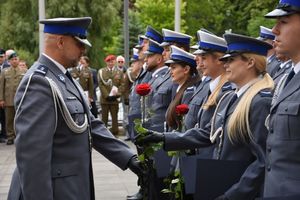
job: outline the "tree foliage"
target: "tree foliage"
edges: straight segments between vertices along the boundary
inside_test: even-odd
[[[135,4],[137,15],[140,21],[144,26],[150,25],[156,29],[156,30],[161,31],[163,27],[172,30],[174,30],[175,1],[173,0],[136,0]],[[182,0],[181,5],[181,32],[185,32],[187,28],[185,20],[186,10],[186,0]]]
[[[276,6],[277,2],[270,0],[263,0],[265,1],[255,0],[248,1],[240,0],[188,0],[187,7],[187,14],[185,19],[188,25],[187,33],[195,36],[197,30],[201,28],[205,28],[219,35],[223,34],[225,30],[231,29],[233,32],[253,36],[257,36],[259,31],[259,26],[262,25],[269,27],[272,27],[273,21],[268,19],[264,19],[264,14],[271,10]]]
[[[91,16],[93,19],[92,25],[89,29],[89,39],[94,47],[88,49],[88,55],[91,59],[92,66],[103,66],[103,59],[106,53],[104,50],[107,46],[112,46],[114,35],[118,35],[121,34],[114,29],[115,24],[120,24],[120,20],[119,11],[122,5],[122,1],[116,0],[112,0],[108,1],[104,0],[45,0],[46,8],[46,18],[61,17],[70,17]],[[38,56],[38,0],[4,0],[3,4],[1,5],[0,34],[0,44],[2,48],[12,48],[22,53],[31,64]]]
[[[26,59],[31,64],[38,55],[38,25],[36,22],[38,19],[37,5],[35,0],[27,0],[25,4],[23,0],[6,0],[1,2],[0,25],[0,47],[6,49],[15,49],[19,54],[22,59]]]
[[[93,21],[88,31],[89,33],[88,38],[92,44],[92,48],[88,49],[88,54],[92,62],[91,62],[94,67],[103,66],[103,59],[106,53],[113,53],[111,52],[105,52],[105,48],[108,51],[112,49],[106,47],[113,47],[114,40],[114,36],[119,34],[115,28],[120,21],[119,12],[122,2],[118,0],[109,0],[111,1],[103,0],[63,0],[65,1],[57,0],[49,0],[46,6],[47,14],[48,18],[56,17],[60,16],[67,17],[92,16]]]
[[[195,37],[197,31],[201,28],[205,28],[219,35],[223,34],[225,30],[230,29],[234,32],[249,35],[256,37],[259,31],[259,26],[263,25],[270,28],[273,26],[274,21],[264,18],[264,14],[276,7],[277,1],[269,0],[252,0],[248,1],[240,0],[181,0],[181,31]],[[91,59],[92,66],[96,67],[103,66],[103,58],[107,53],[123,54],[123,24],[122,20],[123,16],[123,1],[117,0],[63,0],[45,0],[47,18],[56,17],[68,17],[91,16],[93,20],[88,37],[94,47],[88,49],[88,55]],[[38,0],[1,0],[0,19],[0,48],[13,49],[17,50],[21,58],[27,60],[31,65],[38,56]],[[174,14],[175,0],[130,0],[129,11],[130,50],[137,42],[137,38],[138,34],[143,33],[147,25],[151,25],[160,32],[162,28],[174,29]]]

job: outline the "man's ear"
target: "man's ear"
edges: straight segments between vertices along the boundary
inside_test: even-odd
[[[56,40],[57,38],[57,43],[56,41],[57,44],[57,46],[59,49],[63,49],[64,47],[65,41],[64,40],[64,36],[58,35],[60,36],[57,36]]]

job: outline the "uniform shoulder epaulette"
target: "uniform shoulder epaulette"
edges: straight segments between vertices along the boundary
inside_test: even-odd
[[[222,87],[222,90],[223,92],[233,90],[234,89],[231,83],[230,82],[226,82]]]
[[[161,76],[162,78],[166,76],[168,74],[168,70],[167,70],[161,74]]]
[[[267,90],[263,90],[259,92],[260,96],[263,97],[272,97],[273,95],[271,91]]]
[[[48,70],[48,69],[49,68],[44,65],[39,65],[35,70],[34,72],[41,74],[45,76]]]

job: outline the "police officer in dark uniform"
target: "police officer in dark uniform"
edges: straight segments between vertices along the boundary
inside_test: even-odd
[[[132,86],[131,91],[129,97],[129,104],[128,123],[128,127],[129,135],[133,141],[136,134],[134,128],[134,119],[141,119],[141,108],[140,97],[135,91],[136,86],[141,83],[148,83],[150,80],[152,76],[150,71],[147,71],[147,67],[146,62],[144,62],[140,72]],[[139,49],[139,60],[144,60],[145,56],[144,51],[148,50],[149,44],[149,39],[150,39],[160,44],[163,40],[163,36],[156,30],[152,27],[151,26],[147,26],[145,35],[139,35],[139,44],[135,47]],[[127,196],[127,200],[136,200],[141,199],[143,198],[142,191],[143,190],[139,190],[136,194]]]
[[[62,200],[70,199],[77,200],[95,200],[91,154],[93,147],[123,170],[128,168],[140,175],[141,169],[136,156],[127,145],[117,139],[106,129],[104,124],[90,113],[88,104],[83,95],[83,91],[80,86],[71,76],[66,68],[77,66],[80,58],[84,53],[86,49],[85,45],[92,46],[87,39],[87,29],[92,20],[89,16],[81,18],[64,18],[46,19],[39,22],[44,24],[45,40],[45,51],[29,70],[22,80],[15,96],[16,114],[15,122],[16,138],[16,156],[17,166],[12,179],[8,200],[18,200],[22,199],[39,200],[43,199]]]
[[[134,129],[134,122],[133,124],[134,119],[141,118],[141,111],[140,96],[135,92],[135,88],[138,84],[143,83],[148,83],[151,78],[151,72],[147,71],[146,63],[144,62],[140,72],[132,86],[131,91],[129,97],[129,107],[128,120],[129,134],[132,140],[133,140],[134,136],[135,136]],[[163,38],[161,34],[156,30],[150,26],[147,26],[145,35],[141,35],[139,36],[139,40],[140,44],[138,44],[137,48],[139,48],[139,60],[144,60],[145,56],[144,53],[148,48],[149,43],[149,39],[151,39],[159,43],[163,42]]]
[[[197,121],[198,113],[204,101],[207,96],[209,88],[209,84],[208,83],[210,82],[211,78],[207,76],[202,76],[201,81],[197,87],[195,87],[194,92],[191,98],[190,99],[189,106],[189,110],[185,117],[185,123],[186,129],[189,129],[194,127],[197,123]],[[204,66],[202,60],[202,54],[205,52],[201,49],[199,49],[200,41],[200,29],[197,33],[197,34],[198,41],[197,50],[192,53],[197,57],[195,59],[197,64],[197,68],[198,72],[202,75],[203,71],[202,70]]]
[[[277,197],[280,199],[289,199],[288,196],[296,195],[300,196],[300,177],[299,173],[300,169],[300,159],[299,155],[300,147],[300,122],[299,124],[300,116],[299,108],[300,96],[300,40],[300,0],[280,0],[276,8],[264,17],[275,18],[276,22],[272,30],[275,35],[275,49],[279,54],[283,54],[287,56],[292,60],[293,66],[291,71],[283,77],[275,90],[269,119],[267,123],[269,130],[267,141],[267,145],[266,164],[264,197]]]
[[[272,78],[279,69],[281,63],[279,59],[277,58],[276,53],[274,48],[273,48],[268,51],[267,63],[267,71],[270,75]],[[260,26],[260,36],[257,38],[268,43],[271,45],[275,45],[274,44],[275,35],[272,32],[272,30],[266,27],[262,26]]]

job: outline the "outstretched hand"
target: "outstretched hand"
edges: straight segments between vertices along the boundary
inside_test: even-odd
[[[146,145],[150,143],[156,143],[163,142],[164,140],[164,134],[162,133],[157,132],[149,130],[148,131],[146,136],[137,135],[135,138],[134,143],[137,145],[142,146]]]
[[[140,178],[144,175],[145,171],[145,169],[143,167],[142,163],[139,161],[137,156],[136,155],[134,156],[130,159],[128,164],[128,168]]]

